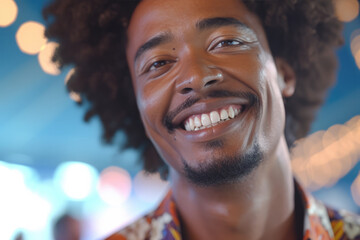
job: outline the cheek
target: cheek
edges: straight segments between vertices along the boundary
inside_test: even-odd
[[[231,69],[233,75],[237,75],[237,79],[251,89],[259,98],[263,106],[265,106],[274,101],[277,102],[282,102],[282,98],[280,90],[277,79],[277,71],[272,55],[263,50],[257,53],[247,57],[234,62],[238,63],[237,68],[235,64]]]
[[[174,93],[172,89],[174,89],[172,81],[164,79],[158,79],[156,80],[150,81],[142,86],[138,84],[137,93],[137,99],[138,105],[142,119],[147,135],[152,142],[155,147],[162,158],[163,159],[178,159],[179,155],[176,150],[173,146],[175,141],[173,135],[169,134],[168,130],[163,124],[163,119],[166,113],[168,112],[172,97]],[[170,165],[174,165],[171,162]]]
[[[250,54],[245,54],[238,56],[234,56],[228,59],[226,63],[222,67],[228,74],[238,80],[242,84],[246,86],[246,87],[261,99],[264,88],[264,84],[265,82],[262,76],[264,71],[263,66],[261,59],[256,53],[248,53]]]
[[[140,112],[144,123],[146,128],[150,127],[157,131],[161,131],[162,127],[162,121],[165,115],[169,109],[169,104],[171,99],[172,93],[172,86],[171,82],[167,81],[156,80],[152,80],[142,85],[139,84],[137,91],[137,101]]]
[[[277,79],[277,71],[274,62],[271,57],[269,57],[264,59],[264,67],[261,78],[263,79],[262,82],[264,82],[263,87],[262,112],[261,116],[260,143],[270,149],[265,149],[266,152],[271,149],[275,149],[275,144],[278,143],[281,136],[283,134],[285,122],[285,113],[283,101]]]
[[[271,108],[272,106],[273,111],[276,112],[277,116],[280,117],[284,115],[284,107],[283,100],[280,89],[278,79],[278,73],[273,60],[271,56],[268,56],[263,59],[263,64],[264,68],[263,68],[261,76],[263,84],[263,88],[264,96],[267,96],[264,100],[266,105],[270,105]]]

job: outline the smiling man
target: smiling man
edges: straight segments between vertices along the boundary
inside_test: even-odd
[[[81,94],[91,105],[87,118],[97,114],[105,127],[105,139],[111,140],[117,131],[122,130],[128,135],[128,147],[136,147],[143,151],[145,169],[151,172],[160,171],[170,182],[171,189],[158,208],[124,229],[112,235],[107,239],[244,239],[249,240],[272,239],[277,240],[314,239],[360,239],[359,224],[356,216],[328,208],[303,191],[292,175],[288,146],[296,139],[305,135],[317,109],[321,103],[328,88],[333,83],[335,63],[334,50],[341,42],[341,25],[335,18],[331,0],[308,1],[172,0],[117,1],[113,0],[72,1],[62,0],[54,3],[44,11],[46,17],[55,17],[47,31],[47,36],[59,39],[60,45],[55,59],[62,65],[75,64],[76,72],[69,81],[69,89]]]

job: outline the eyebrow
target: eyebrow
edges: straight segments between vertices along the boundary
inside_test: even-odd
[[[216,28],[226,26],[233,26],[241,28],[245,30],[251,30],[248,26],[239,20],[235,18],[227,17],[216,17],[214,18],[209,18],[203,19],[199,21],[196,23],[196,27],[199,31],[203,31],[212,28]],[[152,38],[145,43],[141,46],[140,46],[135,55],[134,63],[142,54],[143,54],[147,51],[152,49],[160,45],[169,42],[172,38],[173,40],[173,36],[170,32],[166,32],[158,35]]]
[[[135,63],[137,59],[145,52],[162,44],[169,42],[173,37],[171,33],[167,32],[166,32],[152,38],[142,45],[137,51],[135,55],[135,61],[134,59]]]
[[[249,30],[250,29],[246,24],[235,18],[229,17],[216,17],[214,18],[209,18],[203,19],[196,23],[196,28],[200,30],[201,31],[206,30],[212,28],[216,28],[226,26],[233,26]]]

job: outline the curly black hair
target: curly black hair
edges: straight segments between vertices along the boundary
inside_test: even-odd
[[[54,56],[54,60],[62,67],[72,64],[76,70],[68,82],[67,86],[69,91],[73,91],[81,94],[82,98],[91,104],[85,115],[86,122],[95,115],[99,117],[103,126],[103,139],[111,143],[117,131],[123,131],[127,137],[127,142],[121,148],[134,148],[143,151],[144,169],[150,172],[162,171],[167,169],[166,165],[158,155],[151,142],[146,136],[137,107],[125,54],[127,25],[132,14],[140,0],[56,0],[43,10],[44,17],[48,22],[46,36],[59,42],[59,46]],[[335,48],[342,44],[342,24],[335,18],[333,0],[244,0],[245,5],[259,17],[265,30],[273,57],[282,57],[291,65],[295,72],[297,80],[296,90],[293,96],[285,100],[286,118],[285,136],[289,147],[296,139],[306,136],[317,111],[323,102],[328,89],[334,84],[336,72],[336,63]]]

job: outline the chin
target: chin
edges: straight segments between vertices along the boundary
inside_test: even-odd
[[[257,142],[246,152],[241,154],[230,156],[221,156],[215,157],[209,161],[204,162],[200,164],[195,167],[190,166],[184,159],[183,162],[183,171],[189,182],[195,185],[202,187],[206,187],[226,185],[226,184],[239,182],[243,180],[252,172],[258,167],[263,160],[263,154]]]

